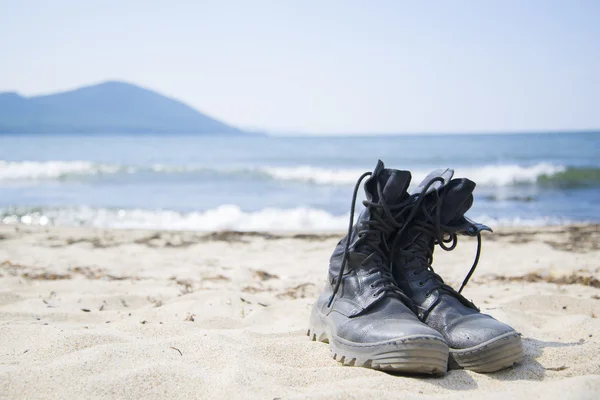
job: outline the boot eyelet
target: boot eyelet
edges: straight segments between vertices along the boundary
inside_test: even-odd
[[[375,297],[373,298],[377,297],[377,294],[373,294],[372,297]]]
[[[422,281],[421,280],[418,284],[419,287],[423,287],[424,286],[424,282]]]
[[[374,285],[372,284],[370,284],[370,288],[374,288]]]
[[[430,294],[429,292],[425,294],[425,297],[428,298],[431,296],[431,292]]]
[[[415,270],[412,272],[413,277],[414,276],[415,276],[419,275],[419,271]]]

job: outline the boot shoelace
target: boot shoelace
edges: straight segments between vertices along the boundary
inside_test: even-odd
[[[475,305],[464,297],[461,293],[473,274],[477,266],[481,252],[481,234],[477,232],[477,249],[474,261],[468,273],[464,279],[459,290],[457,291],[449,285],[445,283],[441,277],[435,272],[432,266],[433,260],[433,246],[437,243],[444,251],[453,251],[459,241],[456,233],[449,233],[450,228],[441,223],[441,206],[443,202],[443,198],[436,190],[437,202],[432,216],[424,205],[415,203],[415,210],[420,210],[420,213],[411,227],[410,232],[417,232],[409,243],[405,245],[398,251],[409,260],[417,260],[421,265],[427,267],[419,269],[413,271],[413,275],[417,276],[425,271],[429,273],[423,280],[419,282],[419,286],[424,286],[427,281],[432,280],[436,282],[424,295],[428,298],[434,290],[440,289],[444,290],[458,299],[467,306],[477,309]],[[434,244],[428,244],[429,240],[417,240],[423,234],[434,238]],[[392,247],[394,249],[400,236],[397,236]],[[434,308],[435,304],[428,308],[430,310]],[[422,317],[426,318],[428,312]]]
[[[377,182],[377,190],[379,199],[377,203],[366,200],[362,202],[369,210],[372,220],[362,222],[367,228],[357,232],[358,239],[353,242],[355,247],[361,244],[372,251],[362,262],[363,266],[373,258],[378,256],[374,267],[367,271],[368,274],[380,273],[380,277],[371,284],[372,288],[377,288],[373,294],[374,298],[384,292],[401,299],[409,308],[413,309],[412,302],[398,286],[391,272],[387,267],[388,263],[388,254],[390,249],[386,237],[402,226],[394,218],[393,212],[398,209],[404,209],[413,201],[412,197],[399,204],[391,205],[386,204],[379,182]],[[332,295],[327,306],[330,307],[341,285],[350,250],[356,202],[358,191],[364,178],[371,175],[371,172],[365,172],[358,180],[355,186],[353,194],[347,235],[344,253],[340,269]],[[385,245],[385,250],[378,245],[380,241]]]

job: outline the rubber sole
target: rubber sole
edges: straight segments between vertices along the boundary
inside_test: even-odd
[[[468,369],[477,372],[486,373],[495,372],[512,366],[522,361],[524,357],[522,342],[519,334],[515,332],[511,332],[495,338],[489,341],[473,347],[465,349],[454,349],[450,348],[449,369]]]
[[[311,325],[307,333],[311,340],[328,343],[334,359],[346,366],[363,367],[379,370],[412,374],[429,374],[436,375],[443,374],[447,371],[449,351],[445,341],[434,336],[428,336],[424,335],[400,338],[388,341],[368,344],[351,342],[331,334],[330,330],[325,322],[313,316],[311,320]]]

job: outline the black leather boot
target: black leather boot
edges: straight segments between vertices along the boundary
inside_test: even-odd
[[[506,368],[523,359],[523,353],[520,335],[512,328],[488,315],[480,313],[479,309],[460,293],[476,268],[481,248],[481,230],[492,230],[463,216],[472,205],[475,183],[467,179],[452,179],[453,171],[448,169],[435,171],[426,178],[413,194],[416,199],[412,206],[402,211],[411,222],[405,229],[400,229],[393,243],[392,268],[393,274],[400,287],[412,300],[422,321],[442,334],[450,347],[450,368],[464,368],[479,372],[491,372]],[[453,250],[458,242],[457,234],[477,236],[478,242],[477,254],[473,266],[458,291],[447,285],[432,268],[434,245],[438,245],[445,250]]]
[[[420,321],[414,313],[410,299],[400,290],[389,271],[388,238],[403,225],[393,218],[393,213],[413,202],[407,191],[411,176],[408,171],[386,169],[380,160],[373,173],[364,173],[355,186],[348,235],[338,243],[330,260],[328,283],[312,309],[308,334],[312,339],[329,343],[334,358],[345,365],[412,373],[442,374],[447,370],[448,348],[441,334]],[[363,202],[366,207],[353,227],[354,206],[361,180],[370,175],[364,186],[367,200]]]

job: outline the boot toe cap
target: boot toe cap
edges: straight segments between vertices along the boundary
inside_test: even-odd
[[[451,326],[446,328],[446,339],[450,348],[459,349],[468,349],[504,336],[511,333],[517,334],[512,327],[501,322],[486,314],[472,314],[459,320]]]
[[[338,329],[338,335],[352,342],[359,343],[377,343],[416,338],[427,338],[445,341],[443,337],[439,332],[424,324],[416,319],[382,319],[367,321],[351,321]]]

